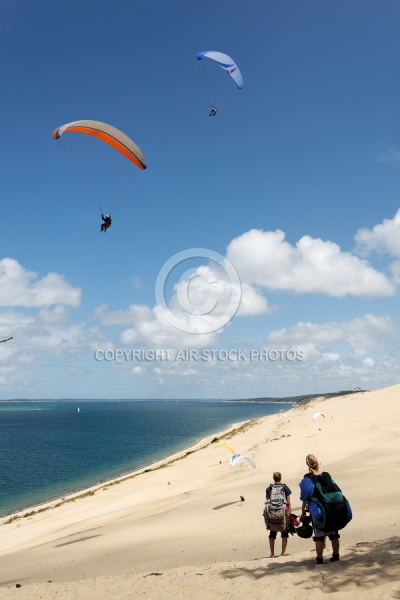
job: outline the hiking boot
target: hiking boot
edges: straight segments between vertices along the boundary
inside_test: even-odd
[[[330,557],[330,562],[332,562],[339,561],[340,559],[339,554],[335,553],[333,553],[331,559]]]

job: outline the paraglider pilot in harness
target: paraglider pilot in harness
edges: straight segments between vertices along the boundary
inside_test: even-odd
[[[215,116],[217,112],[217,108],[214,106],[212,106],[210,111],[209,116]]]
[[[103,221],[103,222],[101,226],[101,232],[106,232],[107,229],[111,227],[112,222],[111,215],[108,215],[104,216],[102,212],[101,217]]]

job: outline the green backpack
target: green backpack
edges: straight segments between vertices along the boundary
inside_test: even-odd
[[[319,520],[313,517],[314,526],[322,531],[328,532],[340,530],[346,526],[352,517],[350,506],[339,487],[332,479],[329,473],[324,472],[319,475],[311,475],[310,478],[314,484],[314,488],[311,496],[309,500],[316,504],[321,510],[322,516]]]

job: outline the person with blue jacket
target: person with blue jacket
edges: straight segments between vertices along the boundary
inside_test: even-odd
[[[306,463],[310,471],[305,475],[300,483],[300,499],[302,503],[301,521],[305,519],[307,509],[312,519],[314,530],[314,535],[313,539],[316,547],[316,564],[323,564],[323,552],[325,544],[325,539],[328,535],[332,545],[332,555],[330,562],[339,561],[339,541],[340,535],[337,530],[327,531],[322,531],[317,528],[314,521],[322,520],[323,515],[320,507],[311,500],[314,488],[314,484],[310,476],[319,476],[326,472],[320,470],[320,466],[318,460],[312,453],[306,456]]]

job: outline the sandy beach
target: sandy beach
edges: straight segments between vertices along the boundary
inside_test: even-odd
[[[339,600],[354,598],[400,598],[400,509],[397,500],[400,494],[400,384],[388,388],[322,400],[318,398],[285,412],[237,425],[200,441],[193,447],[129,476],[78,493],[75,501],[53,502],[17,513],[14,520],[2,519],[0,527],[0,598],[39,599],[132,599],[139,596],[154,599],[208,598],[215,599],[283,597],[287,599],[313,598],[326,593],[334,593]],[[315,565],[314,542],[290,535],[286,556],[269,559],[268,537],[262,516],[266,486],[272,481],[272,471],[279,470],[292,492],[292,511],[300,513],[299,483],[306,470],[305,455],[312,452],[339,484],[353,507],[353,520],[341,533],[340,562],[330,563],[331,548],[328,541],[323,565]],[[258,466],[254,469],[245,461],[229,467],[230,451],[217,447],[216,439],[253,458]],[[314,412],[322,412],[326,416],[313,421]],[[281,552],[279,535],[275,552]]]

